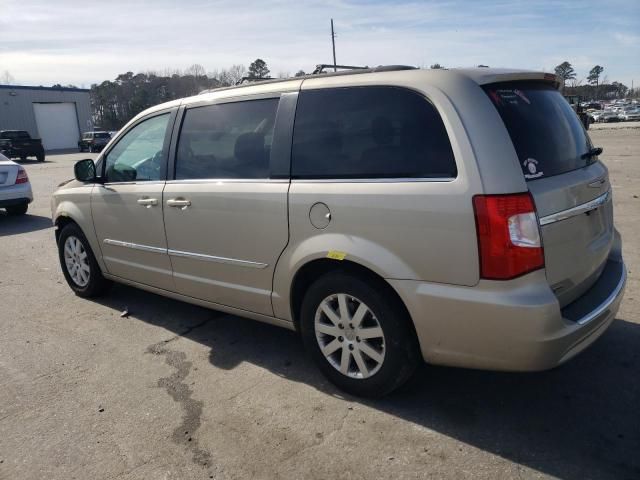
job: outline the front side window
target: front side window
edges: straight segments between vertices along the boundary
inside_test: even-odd
[[[165,157],[163,148],[167,126],[171,115],[167,113],[153,117],[140,123],[126,133],[108,153],[106,159],[106,182],[126,182],[160,180],[162,176],[162,168],[165,161]]]
[[[186,111],[180,134],[177,151],[175,174],[175,179],[260,179],[269,177],[269,163],[278,99],[265,99],[212,105],[193,108]]]
[[[457,170],[449,138],[442,120],[436,108],[421,95],[406,89],[391,87],[354,87],[302,91],[299,97],[295,121],[292,154],[292,178],[306,179],[323,178],[456,178]]]

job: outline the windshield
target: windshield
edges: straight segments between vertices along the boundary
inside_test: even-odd
[[[485,86],[485,90],[496,107],[509,133],[519,159],[525,179],[531,180],[560,174],[586,166],[591,160],[587,154],[591,148],[591,143],[576,113],[558,91],[551,86],[540,83],[511,82]]]

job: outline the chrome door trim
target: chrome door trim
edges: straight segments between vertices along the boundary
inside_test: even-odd
[[[250,179],[228,178],[206,178],[202,179],[179,179],[169,180],[165,183],[169,185],[179,184],[209,184],[214,183],[219,185],[226,184],[249,183],[271,183],[278,184],[289,183],[289,179],[273,179],[269,178],[259,179]]]
[[[261,269],[267,268],[268,264],[264,263],[216,256],[176,250],[150,246],[110,239],[104,239],[103,244],[116,246],[155,253],[167,254],[173,256],[220,263],[238,266]]]
[[[268,264],[257,262],[229,258],[203,254],[182,251],[170,249],[168,249],[168,255],[173,256],[208,261],[239,266],[261,269],[266,268]]]
[[[455,181],[457,177],[435,177],[431,178],[427,177],[394,178],[391,177],[387,178],[347,178],[325,179],[298,179],[292,178],[291,183],[341,183],[446,183]]]
[[[549,215],[540,218],[539,222],[541,226],[543,226],[567,219],[590,211],[596,209],[606,203],[610,199],[611,191],[609,191],[586,203]]]
[[[167,250],[166,248],[143,245],[130,242],[126,242],[117,240],[109,239],[104,239],[103,243],[107,245],[117,246],[127,248],[144,251],[155,253],[167,254]]]

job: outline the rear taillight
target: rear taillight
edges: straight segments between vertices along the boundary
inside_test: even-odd
[[[27,173],[24,168],[20,168],[17,175],[16,179],[15,184],[19,184],[26,183],[29,181]]]
[[[544,267],[544,253],[541,243],[539,227],[534,203],[530,193],[520,193],[504,195],[480,195],[474,196],[473,201],[478,239],[480,262],[480,274],[482,279],[503,280],[511,279]]]

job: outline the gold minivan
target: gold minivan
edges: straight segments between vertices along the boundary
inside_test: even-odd
[[[391,67],[264,82],[217,90],[153,107],[136,116],[111,140],[95,162],[85,159],[75,165],[75,179],[56,190],[51,203],[62,270],[71,288],[81,297],[100,295],[112,280],[184,301],[297,330],[323,373],[340,388],[357,395],[380,396],[405,383],[421,359],[431,364],[514,371],[543,370],[559,365],[590,345],[613,322],[627,281],[619,233],[614,229],[611,187],[606,169],[577,116],[558,91],[558,78],[546,73],[482,68],[425,70]]]

